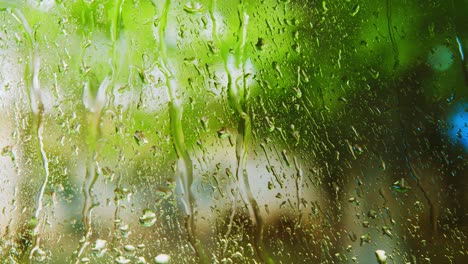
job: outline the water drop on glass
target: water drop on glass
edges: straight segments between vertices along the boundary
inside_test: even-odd
[[[386,252],[382,250],[377,250],[376,249],[375,254],[377,258],[377,260],[380,264],[384,264],[387,263],[387,259]]]
[[[151,227],[156,221],[156,214],[152,211],[150,209],[146,209],[143,211],[143,215],[139,218],[140,223],[144,226],[147,227]]]
[[[116,258],[115,261],[117,263],[122,264],[126,264],[131,262],[131,260],[126,258],[122,256],[120,256]]]
[[[184,5],[184,11],[186,11],[188,13],[193,13],[191,14],[197,13],[201,13],[203,10],[203,5],[199,3],[194,1],[190,1]]]
[[[125,251],[128,252],[132,252],[136,250],[135,246],[131,245],[125,245],[124,248]]]
[[[160,254],[156,256],[154,260],[155,260],[156,263],[169,263],[170,257],[169,255],[165,254]]]

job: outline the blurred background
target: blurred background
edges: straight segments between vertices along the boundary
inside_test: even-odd
[[[465,56],[468,44],[468,2],[464,0],[441,1],[381,0],[312,1],[300,0],[209,0],[191,1],[169,0],[0,0],[0,253],[0,263],[463,263],[468,262],[467,240],[468,164],[468,66]]]

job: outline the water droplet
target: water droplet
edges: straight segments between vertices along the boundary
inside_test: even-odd
[[[407,184],[403,177],[402,179],[395,182],[392,186],[393,189],[400,193],[405,193],[409,190],[411,189]]]
[[[207,131],[208,131],[208,123],[209,121],[207,117],[202,117],[200,121],[204,130]]]
[[[155,192],[160,198],[165,199],[169,198],[172,194],[172,189],[168,187],[162,186],[157,186]]]
[[[150,227],[153,226],[156,221],[156,214],[152,211],[149,209],[145,209],[143,212],[143,217],[142,215],[139,219],[141,224],[146,227]]]
[[[154,27],[159,27],[159,23],[161,19],[159,18],[161,17],[156,17],[153,22]]]
[[[111,180],[113,180],[114,176],[114,171],[108,167],[105,167],[101,169],[102,174],[108,179]]]
[[[380,163],[379,168],[382,170],[386,170],[386,165],[384,160],[380,160]]]
[[[222,138],[227,138],[231,137],[231,133],[229,132],[227,128],[224,127],[217,131],[218,137],[224,139]]]
[[[377,259],[380,264],[384,264],[387,263],[387,259],[386,252],[382,250],[376,250],[375,252]]]
[[[14,155],[12,150],[12,146],[4,146],[6,147],[2,148],[1,153],[2,156],[7,156],[11,157],[12,160],[14,160]]]
[[[357,4],[352,8],[352,11],[351,16],[355,17],[354,16],[360,11],[360,6],[361,5]]]
[[[417,201],[414,203],[414,207],[417,208],[415,209],[420,211],[424,209],[424,206],[422,202],[418,201]]]
[[[125,188],[117,188],[114,190],[115,196],[114,200],[115,199],[116,201],[121,200],[127,199],[125,200],[129,201],[132,194],[132,193],[129,189]]]
[[[199,3],[194,1],[190,1],[184,5],[184,11],[186,11],[188,13],[192,13],[192,14],[196,13],[200,13],[203,12],[203,5]]]
[[[257,50],[264,50],[266,46],[265,41],[263,38],[258,38],[258,40],[255,46],[256,46]]]
[[[33,256],[34,261],[41,262],[45,261],[47,256],[46,252],[40,248],[36,248],[35,252],[34,250],[32,257]]]
[[[364,152],[363,148],[358,145],[354,145],[353,148],[353,150],[356,154],[360,155]]]
[[[274,188],[274,184],[270,181],[268,183],[268,189],[271,190]]]
[[[383,234],[388,235],[390,237],[394,236],[393,235],[391,231],[391,228],[387,226],[383,226],[382,228]]]
[[[129,225],[127,224],[123,225],[121,225],[119,229],[123,237],[127,238],[129,234]]]
[[[300,98],[302,98],[303,94],[300,88],[295,87],[294,89],[296,92],[295,97],[299,99]]]
[[[145,144],[149,142],[148,141],[145,136],[143,132],[139,130],[136,130],[134,134],[134,138],[137,144],[140,146]]]
[[[169,263],[170,257],[169,255],[165,254],[160,254],[156,256],[154,260],[155,260],[156,263]]]
[[[120,256],[116,258],[115,261],[117,263],[122,264],[126,264],[131,262],[131,260],[126,258],[122,256]]]
[[[369,243],[371,242],[371,238],[370,234],[365,234],[361,236],[360,239],[360,243],[361,247],[364,243]]]
[[[124,248],[125,251],[128,252],[132,252],[136,250],[135,246],[131,245],[125,245]]]
[[[326,1],[322,1],[323,14],[326,14],[329,10],[326,5],[327,4]]]
[[[92,249],[93,252],[95,256],[100,257],[102,257],[107,250],[106,248],[107,242],[106,240],[98,239],[97,239],[93,248]]]
[[[370,210],[367,215],[369,218],[376,219],[377,217],[377,212],[373,210]]]
[[[235,251],[234,255],[233,253],[231,257],[232,259],[243,260],[244,257],[243,257],[242,253],[241,253],[237,251],[236,253]]]

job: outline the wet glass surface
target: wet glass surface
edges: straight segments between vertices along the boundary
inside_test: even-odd
[[[168,0],[30,0],[24,1],[0,0],[0,209],[0,263],[467,263],[467,231],[468,79],[468,66],[465,56],[468,44],[468,3],[463,0],[398,1],[217,0],[190,1]]]

